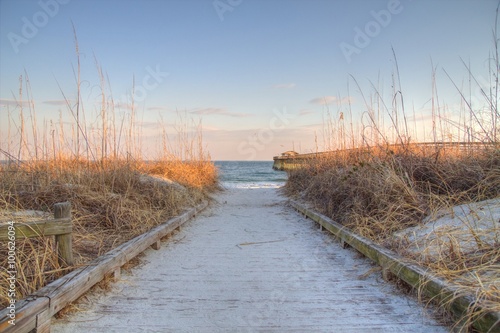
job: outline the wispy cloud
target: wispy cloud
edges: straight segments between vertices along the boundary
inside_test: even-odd
[[[148,107],[148,110],[151,111],[169,111],[171,110],[166,107],[156,106],[151,106],[153,107]]]
[[[14,99],[0,99],[0,105],[9,106],[20,106],[21,103],[18,101]],[[23,101],[23,106],[27,106],[28,105],[28,101]]]
[[[325,96],[321,97],[318,97],[311,100],[310,101],[311,104],[323,105],[327,105],[337,101],[337,97],[333,96]]]
[[[18,104],[18,102],[14,100],[4,99],[0,99],[0,105],[11,106],[17,106]]]
[[[219,115],[233,117],[239,117],[239,118],[252,116],[250,115],[252,114],[244,113],[232,112],[227,110],[223,108],[198,108],[194,109],[187,111],[192,114],[203,115]]]
[[[0,99],[0,105],[16,106],[20,106],[20,102],[14,99]],[[40,103],[51,105],[55,105],[59,106],[68,104],[66,100],[45,100],[47,101],[43,101]],[[22,102],[23,106],[28,106],[30,102],[26,100]],[[72,103],[72,100],[68,102]]]
[[[273,88],[278,89],[292,89],[296,87],[296,84],[294,83],[286,83],[284,84],[277,84],[273,86]]]
[[[131,105],[127,103],[123,103],[120,102],[116,103],[115,103],[114,107],[119,109],[123,109],[128,110],[132,109]]]
[[[143,121],[138,124],[138,125],[144,128],[153,129],[157,129],[161,127],[161,123],[157,122],[149,121]]]
[[[321,123],[316,123],[314,124],[309,124],[303,125],[300,127],[301,129],[314,130],[320,129],[325,125]]]
[[[44,104],[55,105],[67,105],[67,103],[69,103],[65,100],[49,100],[41,102]],[[70,101],[69,101],[70,104],[72,102]]]
[[[343,97],[339,99],[338,97],[334,96],[325,96],[321,97],[318,97],[311,100],[310,101],[311,104],[323,105],[327,105],[331,104],[335,102],[339,104],[346,104],[350,102],[352,103],[354,102],[354,98],[350,96]]]
[[[299,116],[302,116],[315,113],[314,111],[307,109],[303,109],[299,111]]]
[[[205,131],[220,131],[221,129],[217,127],[214,126],[202,125],[202,130]]]

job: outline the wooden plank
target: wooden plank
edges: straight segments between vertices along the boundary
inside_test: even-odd
[[[72,233],[72,225],[71,218],[59,218],[61,219],[56,219],[37,221],[21,223],[16,223],[14,224],[16,232],[16,239],[37,237],[44,236],[50,236],[54,235]],[[0,241],[8,240],[7,234],[8,230],[8,225],[0,225]]]
[[[114,279],[119,279],[121,276],[121,267],[120,267],[116,269],[112,272],[112,274]]]
[[[206,207],[207,203],[205,203],[170,220],[166,223],[159,226],[125,243],[93,261],[85,267],[72,272],[64,277],[39,290],[35,295],[41,295],[48,296],[51,300],[51,311],[53,315],[78,298],[98,282],[102,280],[106,274],[113,272],[120,267],[150,247],[153,243],[193,217],[198,211]]]
[[[291,200],[291,205],[297,210],[321,225],[333,234],[339,239],[345,242],[375,262],[415,288],[423,288],[423,291],[430,297],[436,297],[440,300],[453,300],[450,305],[449,310],[457,319],[461,319],[463,316],[476,302],[475,298],[471,295],[462,296],[458,297],[458,287],[444,280],[433,275],[422,267],[413,264],[406,261],[395,253],[374,243],[374,242],[358,235],[352,232],[344,226],[319,213],[315,212],[297,201]],[[496,312],[486,312],[474,318],[472,325],[476,329],[481,332],[500,333],[500,313]],[[477,313],[482,312],[481,308],[476,308]]]
[[[0,331],[3,332],[3,328],[12,329],[7,332],[15,332],[26,333],[36,328],[36,316],[47,309],[49,311],[43,315],[51,317],[54,315],[68,304],[76,300],[93,286],[104,278],[106,274],[114,273],[117,269],[148,248],[155,242],[168,234],[193,217],[200,211],[209,206],[206,201],[201,204],[166,222],[108,252],[104,255],[92,261],[84,267],[75,270],[37,291],[29,298],[44,299],[51,300],[41,308],[37,302],[35,307],[29,302],[23,305],[24,312],[22,317],[26,319],[22,326],[18,326],[16,319],[16,326],[9,327],[8,320],[8,309],[5,309],[0,312]]]
[[[290,211],[276,189],[243,190],[230,189],[219,194],[217,200],[225,203],[223,209],[216,208],[195,223],[191,223],[175,236],[175,246],[166,246],[160,251],[148,251],[144,265],[134,268],[133,272],[114,284],[113,290],[103,297],[98,293],[90,297],[95,300],[85,312],[79,312],[64,320],[53,320],[53,332],[188,332],[345,332],[349,333],[370,332],[444,333],[450,331],[431,317],[431,309],[424,309],[415,301],[382,282],[375,274],[366,273],[374,267],[368,259],[360,258],[352,251],[341,251],[330,235],[319,233],[315,227]]]
[[[161,242],[162,241],[158,240],[152,244],[151,247],[151,248],[155,250],[159,250],[161,247]]]
[[[58,258],[60,266],[70,266],[74,265],[72,245],[72,230],[67,233],[63,233],[55,235],[55,239],[58,251]],[[71,204],[68,202],[61,203],[56,203],[54,206],[54,219],[63,218],[67,218],[71,220]]]
[[[16,302],[15,325],[9,323],[10,318],[8,315],[8,308],[1,311],[0,332],[6,333],[23,332],[28,332],[35,328],[37,324],[37,315],[49,309],[50,300],[46,297],[29,297],[26,299]]]
[[[36,316],[36,327],[35,329],[36,333],[50,333],[51,324],[51,320],[52,316],[50,314],[50,307],[46,307],[43,311],[38,313]]]

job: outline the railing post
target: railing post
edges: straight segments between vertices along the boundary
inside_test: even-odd
[[[72,266],[74,263],[73,259],[72,244],[72,233],[68,233],[66,234],[61,234],[55,236],[56,245],[58,250],[59,260],[59,264],[63,265]],[[64,202],[62,203],[56,203],[54,206],[54,219],[63,218],[71,218],[71,204],[68,202]]]

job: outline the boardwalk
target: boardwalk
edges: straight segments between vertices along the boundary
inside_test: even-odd
[[[321,231],[310,221],[303,218],[286,205],[275,189],[250,189],[246,190],[229,190],[218,197],[219,202],[190,222],[158,251],[148,250],[140,265],[127,273],[104,295],[90,295],[91,304],[84,310],[61,320],[53,320],[52,332],[336,332],[449,332],[448,328],[439,326],[414,299],[402,295],[392,286],[383,282],[379,272],[368,274],[374,266],[351,250],[344,250],[327,234]]]

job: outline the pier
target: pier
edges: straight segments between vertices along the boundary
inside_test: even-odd
[[[316,160],[332,157],[345,158],[351,158],[358,156],[367,155],[375,151],[384,151],[394,153],[404,150],[409,150],[416,153],[423,153],[427,154],[432,151],[435,154],[439,154],[445,151],[451,151],[458,153],[476,152],[480,150],[496,147],[497,143],[469,142],[424,142],[420,143],[396,144],[389,144],[371,147],[367,146],[356,148],[334,150],[330,151],[307,153],[298,153],[294,151],[288,151],[273,157],[273,169],[281,171],[290,171],[312,163]]]

